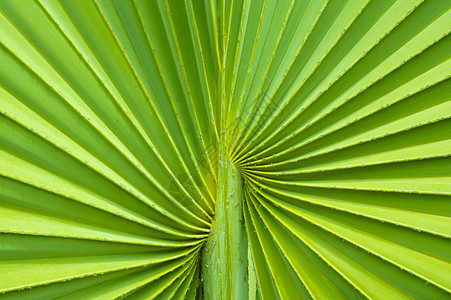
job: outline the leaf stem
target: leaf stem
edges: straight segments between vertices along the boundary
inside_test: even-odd
[[[219,151],[219,176],[215,215],[210,236],[203,251],[202,268],[202,273],[205,299],[245,299],[249,296],[248,253],[248,243],[242,210],[243,200],[243,186],[241,177],[238,171],[230,161],[223,143],[222,142]]]

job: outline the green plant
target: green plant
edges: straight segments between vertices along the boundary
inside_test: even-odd
[[[238,299],[360,299],[449,299],[451,288],[451,175],[450,0],[229,0],[0,0],[0,291],[5,299],[177,298]]]

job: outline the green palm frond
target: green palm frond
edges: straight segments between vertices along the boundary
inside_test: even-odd
[[[154,0],[0,0],[0,298],[9,299],[334,299],[450,299],[451,289],[451,59],[451,4],[449,0]]]

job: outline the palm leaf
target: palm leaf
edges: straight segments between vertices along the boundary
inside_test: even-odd
[[[450,12],[449,0],[368,1],[246,0],[219,1],[145,0],[1,0],[0,7],[0,292],[4,299],[151,299],[244,299],[406,299],[449,299],[451,290],[451,163]]]

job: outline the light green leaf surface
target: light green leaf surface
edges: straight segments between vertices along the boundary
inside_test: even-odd
[[[379,299],[450,299],[451,286],[451,4],[448,0],[154,0],[0,0],[0,299]]]

